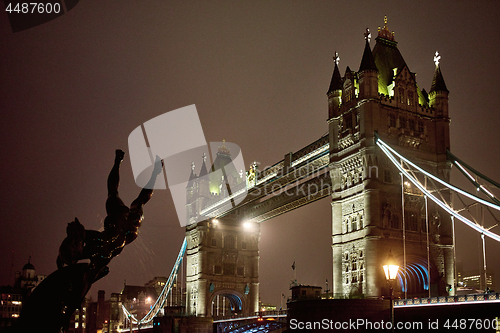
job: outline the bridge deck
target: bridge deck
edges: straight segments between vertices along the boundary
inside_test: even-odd
[[[426,298],[402,299],[394,301],[394,307],[412,307],[421,306],[444,305],[455,305],[468,304],[479,303],[483,304],[488,303],[500,303],[500,293],[489,293],[487,294],[473,294],[465,295],[449,296],[445,296]]]

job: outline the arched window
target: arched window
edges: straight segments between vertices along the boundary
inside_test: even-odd
[[[408,91],[408,105],[411,106],[413,105],[413,91]]]
[[[402,88],[400,88],[398,92],[399,94],[399,103],[404,103],[405,101],[404,94],[405,96],[404,89]]]
[[[389,114],[389,127],[396,127],[396,118],[394,114]]]
[[[406,128],[406,118],[402,116],[400,116],[399,119],[399,127],[402,128]]]
[[[229,235],[228,235],[224,237],[224,248],[231,249],[235,249],[235,241],[233,236]]]
[[[411,131],[415,131],[416,127],[415,129],[415,120],[413,119],[409,119],[409,127]]]

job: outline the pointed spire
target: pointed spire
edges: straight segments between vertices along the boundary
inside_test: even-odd
[[[371,33],[370,35],[369,29],[366,29],[365,38],[366,42],[365,43],[365,47],[362,59],[358,73],[359,72],[366,70],[373,70],[377,71],[377,69],[371,49],[369,44]]]
[[[197,177],[195,173],[194,172],[195,168],[195,164],[194,160],[191,164],[191,171],[188,183],[187,184],[186,188],[189,188],[193,186],[194,181]]]
[[[436,65],[435,71],[430,91],[430,93],[440,91],[449,92],[447,88],[439,66],[439,61],[441,57],[437,51],[436,52],[434,57],[434,61]]]
[[[340,60],[340,58],[337,52],[335,52],[335,56],[333,57],[335,65],[334,67],[334,71],[332,77],[328,92],[326,93],[328,94],[335,90],[341,90],[342,88],[342,83],[341,76],[339,71],[338,64]]]
[[[206,160],[207,157],[205,153],[204,152],[202,156],[203,162],[200,172],[200,175],[198,176],[202,177],[206,175],[207,175],[208,171],[207,173]]]

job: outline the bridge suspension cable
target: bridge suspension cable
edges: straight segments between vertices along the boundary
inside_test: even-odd
[[[130,318],[133,323],[138,324],[145,324],[151,321],[158,313],[163,307],[171,291],[178,273],[181,264],[187,247],[187,240],[185,237],[183,242],[176,261],[169,277],[163,289],[155,303],[147,314],[143,318],[139,320],[127,310],[125,306],[122,303],[122,310],[127,318]]]
[[[465,177],[467,179],[475,186],[477,190],[482,192],[494,202],[498,205],[500,205],[500,199],[496,198],[494,194],[483,185],[479,184],[477,178],[481,178],[498,189],[500,189],[500,184],[496,182],[491,179],[470,166],[451,153],[448,149],[447,151],[447,156],[448,160],[452,162],[460,171]]]
[[[424,170],[398,153],[383,141],[376,135],[376,143],[379,147],[399,171],[413,184],[427,197],[433,201],[439,206],[452,216],[461,221],[478,232],[500,242],[500,236],[490,231],[489,229],[471,221],[454,210],[450,205],[434,196],[427,188],[423,186],[413,172],[409,172],[410,170],[403,167],[405,164],[420,172],[425,176],[441,184],[446,188],[461,194],[477,202],[497,210],[500,211],[500,206],[496,204],[480,198],[461,189],[446,182]]]

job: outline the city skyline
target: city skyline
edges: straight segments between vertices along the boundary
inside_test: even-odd
[[[0,285],[9,284],[11,254],[14,249],[14,271],[23,266],[30,255],[37,272],[48,275],[54,271],[58,248],[64,238],[67,223],[77,217],[87,229],[100,229],[105,216],[106,180],[117,148],[126,149],[128,134],[143,122],[161,114],[191,104],[196,104],[207,141],[230,141],[241,146],[247,168],[255,160],[263,166],[273,165],[289,152],[297,151],[327,133],[328,110],[326,94],[333,70],[335,51],[340,55],[340,73],[344,73],[347,66],[357,71],[361,61],[365,29],[370,28],[373,38],[385,15],[409,69],[417,74],[418,86],[429,91],[434,70],[433,56],[437,49],[442,57],[440,64],[450,95],[451,151],[494,180],[500,179],[498,168],[500,141],[495,125],[499,123],[500,113],[494,112],[500,103],[497,78],[500,74],[497,37],[499,7],[489,0],[474,6],[468,2],[438,3],[427,1],[402,5],[392,1],[386,6],[373,6],[371,2],[336,4],[328,2],[295,2],[221,3],[217,4],[161,2],[148,4],[127,1],[101,3],[81,3],[60,18],[28,30],[12,34],[5,15],[0,24],[2,45],[7,45],[0,69],[2,74],[0,107],[4,115],[0,129],[2,141],[2,203],[0,221],[5,237],[0,246]],[[260,288],[262,301],[278,304],[282,293],[288,295],[288,284],[294,277],[291,265],[295,262],[299,282],[325,287],[325,279],[331,280],[331,199],[324,199],[266,222],[262,225],[260,247]],[[156,276],[168,276],[184,236],[184,231],[178,224],[169,191],[157,190],[144,210],[145,218],[137,240],[110,264],[110,274],[96,284],[89,294],[95,298],[98,288],[117,293],[125,281],[140,286]],[[469,228],[457,224],[458,259],[469,265],[480,257],[480,252],[470,249]],[[129,205],[139,190],[134,183],[127,154],[121,173],[121,198]],[[488,262],[493,263],[500,253],[500,247],[488,240]]]

